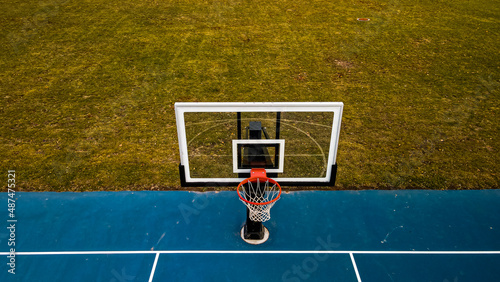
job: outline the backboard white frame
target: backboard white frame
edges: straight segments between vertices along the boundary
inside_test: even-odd
[[[180,163],[183,167],[186,184],[194,183],[198,184],[209,183],[238,183],[246,179],[237,177],[231,178],[197,178],[190,175],[188,151],[184,114],[188,112],[273,112],[333,112],[332,129],[327,167],[326,173],[324,177],[312,177],[296,178],[290,177],[276,178],[280,182],[286,182],[297,183],[301,185],[312,183],[328,183],[332,175],[332,166],[336,164],[336,160],[343,108],[343,102],[179,102],[175,104],[175,109],[178,137],[180,157]]]
[[[250,173],[251,169],[238,169],[238,160],[237,156],[238,152],[237,145],[240,144],[279,144],[279,161],[277,169],[266,169],[266,173],[283,173],[284,164],[284,160],[285,140],[283,139],[238,139],[232,139],[233,169],[233,173]]]

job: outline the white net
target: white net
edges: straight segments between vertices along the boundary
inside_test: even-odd
[[[270,220],[270,211],[273,206],[278,199],[280,194],[280,190],[279,186],[275,183],[270,182],[269,179],[261,181],[259,177],[255,180],[249,181],[240,185],[240,195],[242,199],[247,200],[242,202],[249,208],[249,216],[252,221],[260,222],[264,222]]]

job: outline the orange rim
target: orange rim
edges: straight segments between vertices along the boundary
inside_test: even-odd
[[[252,177],[242,181],[238,186],[237,188],[237,192],[240,199],[245,202],[254,205],[265,205],[270,204],[276,201],[280,198],[281,192],[281,186],[274,180],[270,178],[264,177]],[[240,187],[244,184],[248,183],[249,182],[255,182],[258,180],[264,180],[264,183],[268,181],[278,186],[279,190],[279,194],[273,199],[270,201],[262,203],[257,203],[249,201],[243,198],[240,193]]]

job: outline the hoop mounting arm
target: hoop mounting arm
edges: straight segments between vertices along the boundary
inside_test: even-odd
[[[250,178],[267,178],[266,171],[264,168],[252,168],[250,174]]]

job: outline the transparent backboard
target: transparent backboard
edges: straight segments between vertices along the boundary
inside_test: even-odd
[[[268,175],[283,185],[309,185],[313,186],[332,185],[336,171],[336,158],[343,103],[319,102],[315,103],[175,103],[180,155],[181,182],[183,186],[234,185],[248,177],[251,167],[264,166],[267,161]],[[252,144],[257,152],[257,158],[264,154],[262,161],[247,161],[248,155],[252,153]]]

